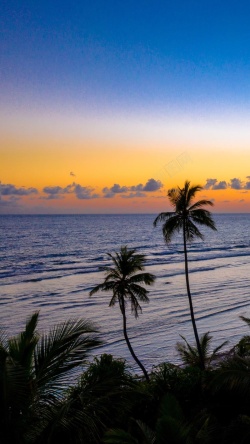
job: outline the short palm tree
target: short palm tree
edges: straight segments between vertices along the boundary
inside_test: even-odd
[[[202,348],[203,361],[206,369],[209,369],[214,361],[218,360],[220,356],[220,352],[223,347],[228,344],[228,341],[224,341],[221,345],[217,346],[212,352],[210,351],[211,347],[212,336],[207,332],[200,337],[201,350]],[[197,347],[190,345],[187,341],[185,337],[180,335],[184,342],[177,342],[176,348],[184,364],[193,366],[197,366],[199,367],[201,363],[198,352]]]
[[[184,249],[185,267],[186,284],[192,323],[198,351],[202,368],[204,369],[204,362],[198,333],[196,325],[192,300],[190,289],[188,269],[187,242],[190,242],[197,238],[203,239],[203,235],[197,227],[196,224],[205,226],[211,228],[212,230],[216,230],[215,224],[209,211],[205,210],[203,207],[207,205],[212,206],[212,202],[208,200],[200,200],[194,203],[193,201],[196,193],[203,189],[200,185],[191,186],[189,181],[186,181],[183,188],[173,188],[168,191],[168,198],[175,211],[160,213],[154,221],[154,227],[160,222],[164,222],[162,227],[164,239],[168,245],[171,241],[175,233],[181,232],[183,236]]]
[[[90,292],[90,296],[91,296],[99,291],[112,292],[113,294],[109,304],[109,306],[113,306],[118,302],[123,318],[123,332],[127,345],[132,356],[142,371],[147,381],[150,379],[145,368],[136,355],[133,349],[127,334],[126,311],[127,302],[129,301],[131,306],[131,311],[134,315],[137,318],[141,310],[140,302],[149,302],[148,294],[148,290],[140,284],[150,285],[154,282],[155,276],[149,273],[140,272],[144,270],[145,259],[145,255],[137,253],[136,249],[129,250],[126,246],[122,246],[119,252],[114,255],[107,253],[112,262],[113,267],[100,267],[100,270],[104,271],[106,275],[104,282],[94,287]]]

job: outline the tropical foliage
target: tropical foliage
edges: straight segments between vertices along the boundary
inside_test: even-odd
[[[221,349],[228,344],[228,341],[224,341],[221,345],[218,346],[210,353],[212,336],[207,332],[201,336],[200,341],[204,365],[207,370],[215,360],[216,362],[220,356]],[[191,345],[187,342],[186,338],[181,335],[183,342],[178,342],[176,345],[177,350],[184,364],[194,366],[200,367],[201,363],[197,347]]]
[[[167,362],[162,363],[152,369],[149,384],[143,379],[133,375],[124,361],[105,354],[94,358],[91,363],[86,360],[100,342],[96,333],[96,328],[86,321],[68,321],[56,327],[47,334],[39,334],[37,330],[38,313],[34,313],[28,320],[24,329],[19,335],[9,338],[3,332],[1,336],[0,357],[1,417],[0,442],[4,444],[48,444],[60,442],[62,444],[99,444],[103,443],[152,444],[174,443],[183,444],[243,444],[249,442],[250,434],[250,358],[247,348],[242,355],[238,353],[241,340],[227,353],[217,355],[222,346],[213,349],[211,345],[211,337],[208,333],[200,338],[206,363],[206,371],[201,370],[196,347],[189,345],[187,341],[177,344],[183,363],[178,365]],[[248,317],[242,319],[250,325]],[[75,372],[78,368],[77,380]]]
[[[25,328],[19,335],[9,338],[2,332],[0,338],[0,417],[1,425],[0,430],[1,442],[18,443],[26,439],[31,442],[39,442],[38,437],[47,432],[49,425],[52,421],[55,428],[55,418],[63,424],[62,416],[63,412],[60,406],[65,387],[73,376],[73,371],[85,362],[90,351],[101,343],[96,334],[97,330],[91,323],[84,320],[70,320],[55,327],[47,334],[38,335],[37,324],[39,315],[37,311],[27,320]]]

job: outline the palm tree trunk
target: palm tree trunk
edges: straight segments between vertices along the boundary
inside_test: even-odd
[[[184,221],[183,228],[183,234],[184,246],[185,266],[185,270],[186,284],[189,303],[192,323],[198,351],[200,359],[200,365],[202,370],[205,370],[204,359],[201,347],[198,333],[196,325],[193,306],[191,293],[190,290],[189,280],[188,267],[187,249],[186,240],[186,234],[185,223]]]
[[[149,377],[147,372],[145,368],[135,354],[130,342],[127,334],[126,317],[124,300],[125,299],[121,298],[121,308],[123,319],[123,331],[124,337],[130,352],[132,356],[137,364],[141,369],[144,375],[147,382],[149,382]]]

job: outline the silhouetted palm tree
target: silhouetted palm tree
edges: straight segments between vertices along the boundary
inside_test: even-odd
[[[135,354],[130,342],[127,334],[126,313],[126,305],[128,300],[131,305],[131,311],[137,319],[139,312],[141,309],[140,302],[149,302],[148,295],[147,297],[148,291],[141,284],[149,285],[153,283],[155,279],[155,276],[149,273],[136,273],[139,271],[144,271],[145,255],[141,254],[138,254],[136,249],[127,250],[127,246],[123,246],[117,254],[113,255],[108,252],[108,255],[112,261],[114,267],[100,267],[100,270],[105,271],[106,275],[104,282],[93,288],[90,292],[90,296],[99,291],[111,292],[114,293],[108,306],[113,306],[118,302],[123,318],[123,332],[127,345],[132,356],[143,372],[147,381],[150,379],[145,368]]]
[[[217,360],[220,356],[219,352],[220,352],[223,347],[228,344],[228,341],[224,341],[221,345],[217,346],[214,350],[210,351],[211,346],[212,336],[207,332],[200,337],[200,342],[202,351],[203,361],[207,370],[211,367],[212,362]],[[200,359],[197,347],[190,345],[187,341],[185,337],[180,335],[184,342],[177,342],[176,347],[179,354],[184,364],[194,366],[200,366]]]
[[[154,221],[154,227],[160,222],[163,222],[163,235],[167,245],[171,242],[173,235],[177,232],[182,232],[184,247],[185,267],[186,285],[189,302],[191,318],[198,351],[201,363],[201,367],[204,368],[204,362],[200,343],[196,325],[191,294],[190,290],[188,270],[187,243],[192,241],[196,238],[203,239],[203,236],[195,224],[206,226],[214,230],[216,230],[215,224],[211,216],[210,212],[201,207],[206,205],[213,206],[212,202],[208,200],[201,200],[193,203],[193,200],[197,192],[203,190],[200,185],[191,186],[189,181],[186,181],[183,188],[173,188],[168,191],[168,197],[172,206],[174,207],[174,211],[160,213]]]

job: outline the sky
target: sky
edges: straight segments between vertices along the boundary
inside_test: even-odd
[[[170,210],[167,194],[168,189],[183,185],[185,180],[204,186],[197,197],[213,200],[215,212],[250,212],[250,3],[246,1],[203,1],[113,0],[9,1],[1,0],[0,29],[0,214],[153,213]]]

